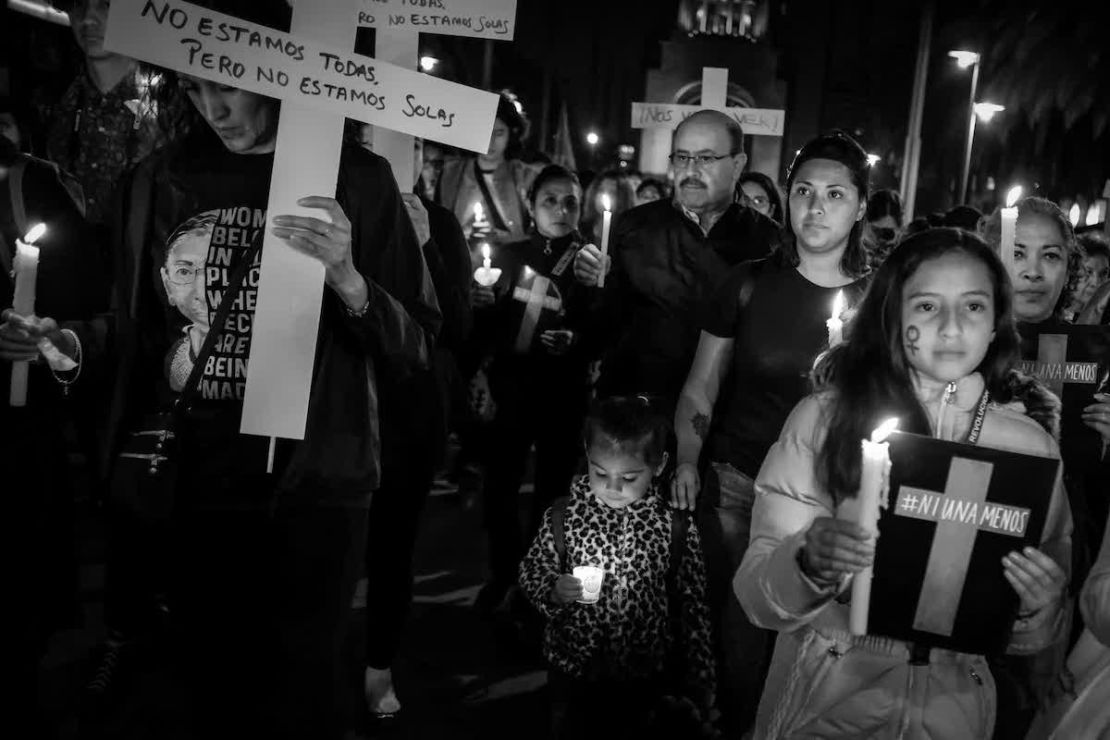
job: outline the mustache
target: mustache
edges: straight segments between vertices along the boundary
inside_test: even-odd
[[[699,187],[705,187],[705,184],[700,180],[696,178],[692,177],[685,177],[680,182],[680,187],[684,187],[689,185]]]

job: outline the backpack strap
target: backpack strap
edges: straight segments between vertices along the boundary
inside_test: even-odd
[[[551,506],[551,523],[555,549],[559,559],[559,567],[563,573],[568,572],[565,533],[565,518],[566,510],[570,500],[570,496],[563,496],[554,500]]]

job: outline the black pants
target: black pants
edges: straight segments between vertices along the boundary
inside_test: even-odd
[[[516,583],[519,563],[539,527],[544,512],[554,499],[567,494],[582,452],[581,429],[585,413],[587,390],[560,386],[543,377],[518,374],[511,381],[500,382],[494,394],[498,405],[487,462],[484,495],[484,521],[488,536],[491,576],[494,583],[505,586]],[[525,475],[529,451],[534,443],[536,448],[533,500],[522,527],[519,492]]]
[[[179,562],[175,606],[183,632],[182,648],[197,737],[340,738],[346,723],[340,701],[344,693],[342,649],[356,580],[360,571],[367,528],[367,509],[337,506],[287,507],[232,510],[188,508],[180,515]]]
[[[390,668],[396,656],[402,632],[411,607],[413,578],[413,553],[419,526],[420,516],[433,482],[438,450],[433,439],[426,444],[415,443],[406,446],[405,450],[388,451],[384,458],[382,485],[375,493],[371,504],[365,562],[368,583],[366,621],[366,665],[377,669]]]

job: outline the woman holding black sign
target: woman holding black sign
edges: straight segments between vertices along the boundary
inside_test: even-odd
[[[756,738],[815,737],[983,738],[989,736],[995,723],[995,690],[986,657],[876,635],[854,636],[848,632],[848,586],[852,576],[872,564],[876,545],[865,529],[836,516],[839,504],[858,495],[861,473],[860,442],[888,416],[898,416],[905,431],[1042,457],[1058,458],[1054,407],[1039,384],[1016,373],[1018,339],[1011,320],[1009,288],[1001,262],[980,239],[955,229],[930,229],[903,242],[880,268],[852,323],[848,341],[824,356],[814,373],[819,392],[803,400],[794,410],[757,476],[751,543],[732,584],[749,617],[758,625],[781,632],[756,724]],[[998,566],[1020,601],[1007,652],[1031,654],[1060,639],[1068,626],[1063,594],[1070,560],[1070,521],[1061,481],[1057,473],[1039,546],[1009,553]],[[871,601],[881,605],[882,592]]]

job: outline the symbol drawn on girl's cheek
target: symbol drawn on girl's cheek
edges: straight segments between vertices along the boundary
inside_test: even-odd
[[[920,337],[920,331],[918,327],[912,325],[907,328],[905,333],[906,339],[906,347],[910,352],[912,354],[916,356],[919,348],[918,347],[917,342]]]

